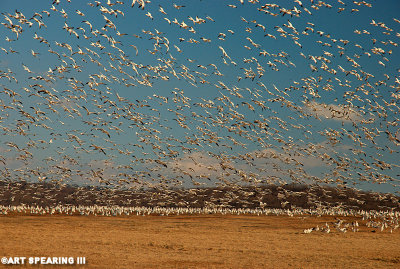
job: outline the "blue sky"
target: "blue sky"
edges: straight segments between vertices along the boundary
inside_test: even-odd
[[[0,64],[2,72],[1,87],[8,89],[0,93],[3,108],[0,114],[3,131],[0,148],[5,164],[0,163],[5,175],[33,180],[58,180],[88,184],[118,183],[121,178],[133,185],[152,184],[183,186],[237,182],[248,184],[275,183],[297,181],[311,183],[345,184],[359,188],[393,192],[397,190],[399,146],[389,138],[399,139],[397,97],[400,58],[398,46],[400,23],[395,21],[400,5],[398,1],[370,2],[342,1],[303,3],[284,1],[266,7],[256,1],[210,1],[150,1],[143,10],[130,2],[94,2],[62,0],[52,8],[51,1],[1,1],[0,6],[2,13]],[[9,19],[22,30],[17,36],[8,27]],[[20,23],[15,10],[23,13],[28,21]],[[281,15],[287,9],[292,15]]]

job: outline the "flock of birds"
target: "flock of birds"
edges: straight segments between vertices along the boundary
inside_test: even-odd
[[[315,17],[326,13],[337,19],[344,15],[353,17],[375,6],[365,1],[287,1],[280,3],[261,3],[257,0],[226,1],[216,10],[207,7],[207,3],[192,1],[179,5],[168,1],[158,2],[146,0],[120,1],[91,1],[78,9],[73,0],[55,0],[45,10],[4,12],[1,16],[0,67],[0,179],[12,181],[20,180],[46,182],[86,184],[114,188],[160,188],[198,186],[230,186],[297,183],[322,184],[343,187],[357,187],[363,184],[386,184],[395,192],[399,184],[399,148],[400,144],[399,117],[400,83],[398,46],[400,21],[393,17],[385,23],[372,19],[363,28],[355,29],[345,38],[337,32],[329,32],[329,25],[319,24]],[[232,27],[224,25],[222,11],[232,15],[227,21],[236,20]],[[197,11],[189,5],[197,5],[209,13],[193,14]]]
[[[372,232],[388,232],[393,233],[400,227],[399,222],[400,215],[398,211],[361,211],[337,209],[303,209],[299,208],[295,209],[264,209],[226,208],[207,207],[199,208],[175,207],[134,207],[112,206],[72,206],[58,205],[54,207],[47,207],[20,205],[18,206],[0,206],[0,215],[17,214],[48,215],[59,215],[108,216],[124,216],[135,215],[139,216],[158,215],[162,216],[175,215],[222,214],[220,215],[249,215],[266,216],[270,215],[279,216],[286,216],[304,219],[310,216],[335,216],[335,221],[328,223],[327,221],[323,227],[318,226],[302,230],[304,234],[309,234],[313,232],[318,232],[329,233],[334,230],[339,233],[345,233],[348,231],[359,232],[361,227]],[[360,218],[360,224],[356,219],[350,222],[345,219],[349,217],[355,217]]]

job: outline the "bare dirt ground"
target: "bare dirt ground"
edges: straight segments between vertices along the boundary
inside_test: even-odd
[[[136,216],[118,217],[72,216],[27,216],[0,216],[0,257],[23,256],[27,257],[34,256],[58,257],[63,256],[85,256],[88,263],[81,268],[400,268],[400,232],[379,231],[362,225],[359,232],[340,233],[333,228],[334,217],[313,217],[251,216],[231,216],[211,215],[189,216]],[[327,222],[331,224],[331,233],[313,232],[309,234],[303,234],[303,230],[317,225],[322,226]],[[25,267],[55,268],[71,268],[71,266],[29,265]],[[14,265],[8,268],[19,267]]]

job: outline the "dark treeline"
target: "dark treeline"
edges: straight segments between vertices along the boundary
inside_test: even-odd
[[[399,197],[389,193],[365,192],[355,190],[314,185],[300,185],[292,184],[280,186],[272,185],[253,187],[243,186],[183,189],[170,189],[122,190],[98,187],[88,187],[65,185],[58,185],[47,183],[8,182],[0,181],[0,205],[6,206],[23,204],[37,206],[76,205],[89,206],[93,205],[106,206],[116,205],[121,206],[141,206],[152,207],[156,206],[169,207],[193,207],[198,208],[208,206],[212,206],[231,208],[297,208],[340,207],[345,209],[380,210],[400,210]]]

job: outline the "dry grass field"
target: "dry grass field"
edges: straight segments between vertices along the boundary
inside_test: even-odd
[[[188,216],[137,216],[115,217],[75,216],[0,216],[0,256],[85,256],[88,263],[81,268],[400,268],[400,232],[377,231],[362,225],[359,232],[341,233],[332,228],[331,233],[313,232],[309,234],[302,234],[303,229],[334,222],[334,217],[233,216],[210,215]],[[57,268],[50,265],[33,266],[26,267]]]

